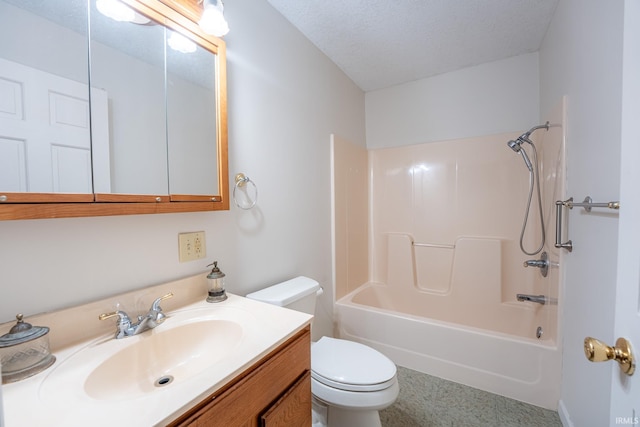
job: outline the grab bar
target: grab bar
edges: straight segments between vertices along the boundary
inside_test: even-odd
[[[423,247],[438,248],[451,249],[455,249],[455,245],[442,244],[438,244],[422,243],[413,242],[413,246]]]
[[[586,212],[591,212],[591,208],[607,208],[616,210],[620,210],[620,202],[616,201],[601,203],[594,203],[589,195],[581,202],[574,202],[572,197],[564,201],[559,200],[555,202],[556,206],[556,235],[555,248],[563,248],[571,252],[573,248],[572,239],[562,243],[562,208],[567,206],[570,210],[574,207],[580,207],[584,208]]]
[[[570,252],[572,252],[573,247],[571,239],[566,242],[562,243],[562,208],[565,204],[565,201],[556,201],[556,231],[555,248],[562,248],[566,249]]]

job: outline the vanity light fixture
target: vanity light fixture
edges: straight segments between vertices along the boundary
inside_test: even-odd
[[[141,25],[149,24],[151,20],[140,14],[119,0],[95,0],[96,7],[101,14],[119,22],[129,22]]]
[[[229,32],[229,27],[223,13],[224,7],[222,0],[204,0],[204,10],[200,20],[199,25],[204,32],[220,38]]]
[[[196,51],[197,45],[186,37],[185,36],[174,31],[170,31],[171,33],[167,41],[168,45],[174,50],[183,53],[192,53]]]

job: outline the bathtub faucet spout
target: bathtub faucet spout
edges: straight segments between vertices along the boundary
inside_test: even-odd
[[[533,295],[521,294],[517,294],[517,300],[523,302],[532,302],[544,305],[545,304],[547,303],[547,298],[543,295]]]

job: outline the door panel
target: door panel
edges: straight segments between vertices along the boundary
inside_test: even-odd
[[[91,165],[91,140],[89,112],[89,97],[87,85],[11,61],[0,58],[0,140],[2,144],[3,163],[8,162],[7,168],[0,173],[0,191],[31,192],[60,192],[93,193]],[[11,166],[5,155],[23,162]],[[107,131],[109,126],[101,126]],[[102,102],[106,103],[106,96]]]
[[[624,5],[622,99],[621,156],[621,178],[620,197],[621,201],[616,289],[616,307],[614,333],[615,337],[624,337],[630,341],[636,359],[640,351],[640,191],[638,187],[640,180],[640,169],[637,162],[640,157],[640,141],[637,130],[637,120],[640,114],[640,32],[637,23],[640,19],[640,2],[633,0],[625,0]],[[636,361],[636,372],[631,376],[623,375],[616,365],[611,386],[610,425],[640,425],[640,370]]]

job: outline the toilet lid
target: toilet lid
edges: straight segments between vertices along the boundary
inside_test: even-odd
[[[394,363],[381,353],[360,343],[327,337],[322,337],[319,341],[313,344],[311,349],[312,371],[312,378],[326,385],[343,390],[354,391],[375,391],[387,388],[396,380],[396,367]]]

